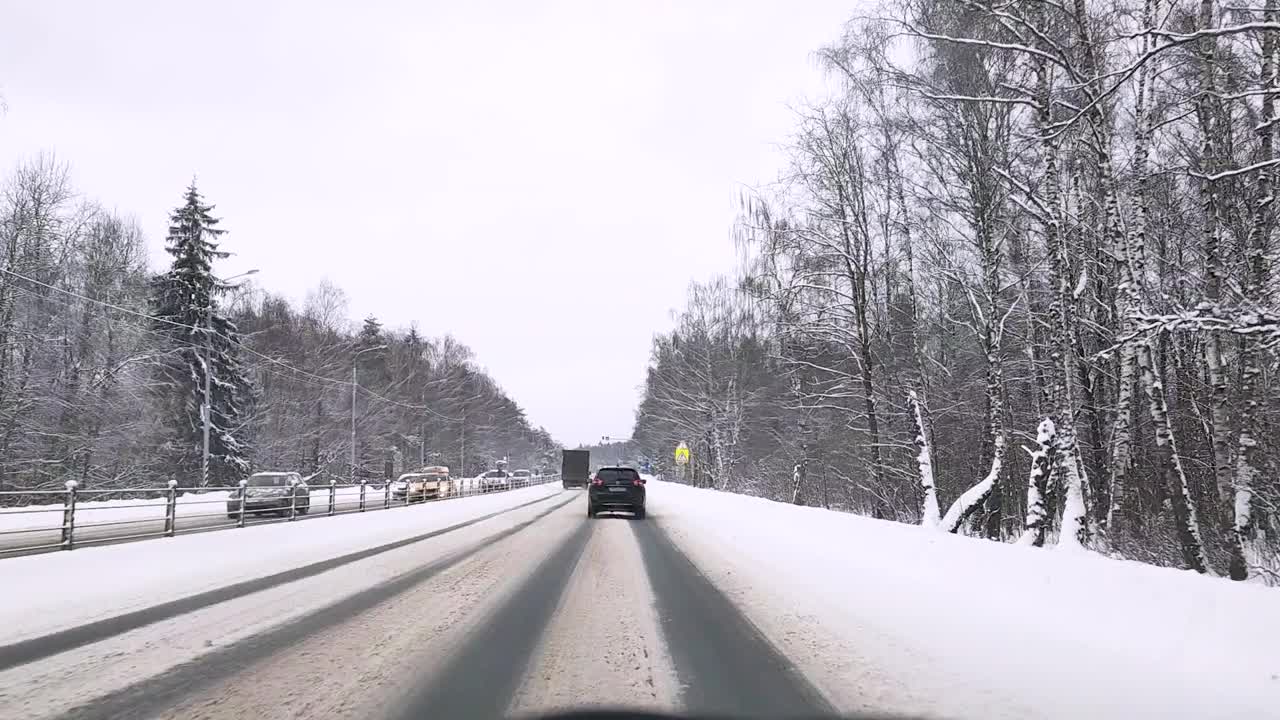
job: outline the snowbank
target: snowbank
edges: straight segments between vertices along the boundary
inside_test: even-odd
[[[945,534],[912,526],[651,480],[648,512],[706,574],[729,594],[761,629],[842,709],[932,713],[940,717],[1183,718],[1280,717],[1280,591],[1084,553],[1020,547]]]
[[[222,532],[191,535],[8,559],[0,563],[0,587],[11,591],[0,593],[0,645],[11,643],[248,580],[426,533],[562,493],[557,483],[511,491],[412,506],[393,512],[376,512],[339,516],[316,522],[267,524]]]

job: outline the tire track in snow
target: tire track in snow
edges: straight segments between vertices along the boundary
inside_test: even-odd
[[[664,635],[683,689],[680,702],[688,713],[746,718],[817,717],[834,715],[829,703],[690,560],[682,553],[652,519],[633,523],[649,578],[653,588]]]
[[[464,717],[493,718],[505,716],[537,646],[555,610],[595,527],[585,518],[579,518],[576,530],[532,572],[531,576],[467,639],[467,644],[456,652],[439,671],[423,677],[423,682],[403,700],[400,707],[388,716],[395,720],[416,720],[427,717],[460,718]]]
[[[668,712],[679,710],[679,684],[661,632],[653,596],[631,520],[612,516],[594,521],[594,531],[550,621],[510,710],[512,715],[528,715],[594,706]]]

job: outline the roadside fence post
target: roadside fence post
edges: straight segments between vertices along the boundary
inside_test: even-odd
[[[389,509],[391,504],[391,483],[387,481],[384,485],[384,509]]]
[[[238,484],[239,490],[239,502],[237,523],[237,527],[241,528],[245,527],[245,512],[247,489],[247,479],[241,479]]]
[[[328,515],[331,516],[335,514],[336,494],[336,478],[331,478],[330,482],[329,495]]]
[[[65,484],[67,493],[64,499],[64,513],[61,537],[61,545],[63,550],[71,550],[74,546],[75,511],[78,485],[76,480],[68,480]]]
[[[365,512],[366,508],[366,482],[362,479],[359,485],[359,512]]]
[[[290,484],[290,503],[288,520],[291,521],[295,520],[297,513],[297,492],[299,487],[305,487],[305,482],[301,486],[292,482]]]
[[[168,537],[173,537],[176,529],[176,503],[178,482],[174,479],[168,480],[168,485],[165,514],[164,536]]]

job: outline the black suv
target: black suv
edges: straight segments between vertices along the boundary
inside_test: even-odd
[[[645,508],[646,493],[645,481],[633,467],[601,467],[593,476],[588,487],[588,516],[594,518],[598,512],[620,510],[632,512],[637,519],[643,519],[646,513]]]

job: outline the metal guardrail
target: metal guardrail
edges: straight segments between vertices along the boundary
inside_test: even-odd
[[[393,489],[394,481],[378,484],[363,482],[308,485],[305,481],[291,486],[287,507],[259,508],[246,506],[245,479],[236,486],[180,489],[174,480],[165,488],[136,488],[81,490],[76,481],[68,481],[64,490],[36,490],[0,491],[0,558],[179,535],[380,510],[524,488],[559,481],[559,474],[507,479],[505,486],[490,487],[479,478],[451,479],[448,494],[431,498],[424,493],[398,493]],[[29,504],[5,507],[7,499],[27,500]],[[42,515],[54,516],[47,525],[33,519]],[[320,500],[324,514],[311,514]],[[212,512],[208,505],[224,506]],[[263,514],[280,515],[274,519]]]

